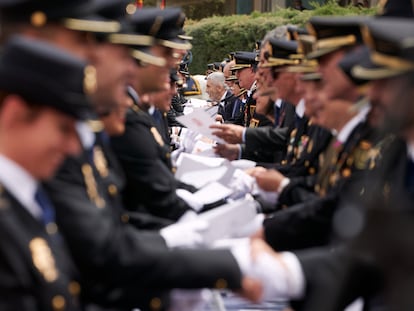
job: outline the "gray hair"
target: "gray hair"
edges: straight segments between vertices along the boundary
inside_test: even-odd
[[[215,85],[221,85],[225,87],[227,86],[225,82],[225,77],[223,72],[217,71],[218,72],[214,72],[208,75],[207,80],[209,80]]]

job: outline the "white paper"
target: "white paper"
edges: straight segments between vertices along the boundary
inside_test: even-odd
[[[210,168],[199,170],[189,171],[182,173],[178,179],[184,183],[192,185],[197,188],[201,188],[211,182],[216,181],[220,179],[225,176],[228,169],[227,167],[221,166],[222,167]]]
[[[212,134],[213,129],[208,128],[212,125],[216,123],[215,118],[217,111],[217,105],[209,108],[201,108],[195,109],[190,113],[177,117],[177,120],[184,125],[190,130],[198,133],[211,139],[215,141],[222,142],[224,141],[219,140],[216,136]]]
[[[195,198],[198,202],[200,202],[205,205],[206,204],[210,204],[226,198],[232,193],[232,189],[228,188],[217,182],[211,182],[193,194]]]
[[[243,227],[254,219],[257,214],[256,203],[254,200],[248,199],[236,201],[223,205],[199,215],[199,219],[206,220],[209,224],[208,229],[202,233],[204,240],[207,245],[210,245],[217,240],[229,237],[235,236],[239,229]]]

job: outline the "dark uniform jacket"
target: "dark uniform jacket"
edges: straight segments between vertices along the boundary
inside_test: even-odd
[[[286,156],[286,150],[289,136],[294,127],[295,110],[293,105],[283,101],[282,104],[278,125],[276,127],[268,126],[261,126],[257,128],[247,128],[245,134],[245,142],[242,146],[242,158],[252,160],[257,162],[278,163]]]
[[[272,126],[272,122],[265,116],[261,114],[256,113],[256,101],[253,97],[255,92],[256,92],[256,88],[254,88],[246,99],[246,103],[244,106],[244,116],[245,114],[244,126],[253,128],[265,126]]]
[[[410,180],[414,174],[411,162],[407,156],[406,143],[391,135],[387,135],[376,146],[372,153],[377,155],[367,161],[375,168],[353,184],[337,214],[341,213],[341,225],[336,225],[339,236],[341,226],[356,229],[348,230],[353,234],[345,236],[348,240],[345,246],[335,251],[327,250],[300,251],[296,253],[303,269],[307,283],[306,298],[302,301],[293,303],[297,310],[339,310],[358,297],[364,298],[364,310],[411,310],[413,305],[412,292],[413,281],[412,274],[412,263],[413,259],[412,244],[413,221],[412,206],[414,197]],[[354,222],[361,218],[363,222]]]
[[[204,251],[192,250],[168,250],[159,233],[140,231],[128,223],[133,220],[133,213],[122,213],[119,183],[118,178],[111,178],[112,174],[117,175],[113,169],[116,159],[111,154],[105,140],[98,139],[93,147],[94,153],[87,149],[78,157],[68,159],[51,182],[47,185],[54,204],[59,207],[56,215],[59,228],[66,240],[75,262],[81,273],[85,299],[106,307],[129,308],[138,307],[143,310],[152,310],[165,309],[168,305],[168,297],[164,291],[174,288],[190,288],[219,287],[240,288],[241,274],[238,266],[230,252],[225,250]]]
[[[175,221],[179,219],[185,212],[191,210],[187,203],[176,195],[176,189],[180,184],[175,178],[172,172],[170,157],[170,146],[164,140],[149,114],[135,106],[134,111],[131,110],[127,115],[126,129],[123,135],[111,139],[112,146],[125,172],[126,178],[126,185],[123,191],[123,201],[125,208],[132,211],[136,211]]]
[[[77,274],[63,240],[58,236],[50,236],[46,231],[43,224],[35,218],[5,189],[1,187],[0,194],[1,203],[0,214],[0,275],[0,310],[9,311],[29,311],[76,310],[80,310],[79,298],[80,286],[75,280]]]
[[[338,156],[332,171],[326,176],[329,180],[328,184],[329,188],[325,193],[318,193],[313,191],[312,186],[313,182],[309,181],[307,186],[305,182],[300,185],[290,185],[287,187],[297,187],[289,189],[291,197],[283,196],[286,188],[278,199],[288,198],[288,202],[299,202],[289,207],[277,212],[270,218],[264,221],[264,226],[266,239],[276,250],[289,249],[294,249],[325,245],[332,240],[332,217],[338,205],[340,195],[347,192],[346,190],[354,182],[351,180],[359,180],[366,170],[371,168],[367,160],[370,153],[374,145],[373,141],[377,141],[378,138],[369,126],[365,122],[357,126],[351,134]],[[311,176],[301,180],[312,179]]]

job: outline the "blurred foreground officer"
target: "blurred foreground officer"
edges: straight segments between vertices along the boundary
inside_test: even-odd
[[[76,119],[85,118],[92,110],[85,94],[94,90],[87,87],[85,72],[87,68],[85,63],[70,55],[49,45],[15,36],[4,46],[0,60],[0,91],[1,97],[0,124],[0,162],[1,172],[0,179],[1,187],[0,230],[2,238],[0,242],[1,259],[0,264],[0,310],[80,310],[77,297],[80,291],[79,284],[74,281],[74,269],[61,237],[54,222],[54,209],[38,182],[51,178],[66,156],[78,154],[81,148],[75,126]]]
[[[182,231],[174,231],[174,227],[161,236],[158,232],[150,233],[140,232],[128,224],[128,218],[122,217],[122,213],[118,188],[108,177],[114,167],[109,148],[106,146],[104,133],[100,132],[92,136],[92,142],[86,146],[81,155],[70,157],[60,169],[59,174],[48,186],[49,193],[58,209],[56,217],[60,231],[66,240],[72,256],[82,276],[82,297],[86,303],[95,303],[100,306],[130,309],[138,307],[142,310],[163,310],[168,308],[168,291],[173,288],[223,288],[244,289],[243,293],[256,300],[260,295],[260,284],[250,278],[246,278],[235,258],[229,250],[171,250],[166,246],[174,237],[181,241],[190,237]],[[68,50],[75,52],[67,41],[76,37],[80,39],[91,37],[92,24],[77,15],[78,25],[89,26],[90,31],[87,36],[85,31],[74,32],[60,26],[66,12],[72,12],[86,1],[67,3],[71,10],[58,1],[44,2],[26,0],[25,8],[32,12],[42,11],[45,17],[55,18],[53,23],[47,24],[47,31],[41,32],[45,35],[61,31],[62,36],[53,36],[52,43],[57,44],[64,43]],[[103,91],[99,87],[99,75],[107,73],[106,79],[116,77],[98,68],[108,68],[103,52],[91,54],[101,57],[99,62],[95,59],[97,79],[93,79],[91,72],[87,69],[86,85],[95,85],[98,79],[98,92],[110,91],[109,95],[114,96],[125,85],[128,79],[122,78],[113,82],[119,87]],[[119,57],[117,61],[130,62],[129,50],[105,42],[97,47],[88,45],[88,40],[73,41],[80,51],[96,52],[95,48],[99,49],[105,46],[113,52],[120,51],[109,55]],[[111,97],[111,106],[101,106],[95,95],[93,99],[97,108],[121,108],[125,104],[116,97]],[[38,29],[26,21],[25,25],[29,33],[39,32],[45,28]],[[116,124],[122,126],[117,130],[123,130],[122,118],[115,118]],[[0,1],[3,6],[21,3],[6,4]],[[119,0],[113,0],[112,3],[119,4]],[[64,36],[65,30],[71,35]],[[92,1],[99,4],[105,1]],[[61,11],[62,7],[68,11]],[[118,68],[114,61],[113,66]]]
[[[395,134],[395,139],[385,152],[378,145],[379,161],[375,162],[376,170],[369,173],[365,182],[365,187],[356,189],[356,201],[350,203],[352,196],[348,195],[345,206],[336,213],[335,229],[344,237],[354,240],[342,249],[308,250],[296,253],[300,266],[299,270],[294,260],[282,263],[284,270],[292,273],[301,271],[302,279],[290,289],[301,289],[305,298],[294,310],[343,310],[346,305],[359,297],[364,298],[364,310],[412,310],[413,266],[413,245],[412,241],[413,221],[412,215],[413,197],[412,187],[413,183],[412,154],[414,122],[412,100],[414,81],[414,60],[413,53],[414,23],[410,21],[377,19],[370,22],[365,30],[366,40],[371,49],[368,59],[362,58],[361,64],[355,67],[352,72],[358,78],[372,80],[369,95],[378,120],[385,121],[383,125],[388,134]],[[265,272],[270,275],[280,258],[279,254]],[[289,275],[283,274],[270,277],[278,282]]]

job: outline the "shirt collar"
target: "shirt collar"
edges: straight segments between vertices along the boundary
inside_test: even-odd
[[[344,127],[340,130],[337,136],[337,141],[338,139],[341,143],[345,143],[348,139],[351,133],[356,127],[357,125],[365,120],[368,113],[370,109],[370,105],[366,105],[359,110],[358,114],[354,116],[351,120],[346,123]]]
[[[296,106],[295,109],[296,115],[301,118],[303,118],[305,111],[305,101],[304,99],[300,99],[300,100]]]
[[[282,99],[278,98],[275,102],[275,106],[278,108],[281,108],[282,103]]]
[[[408,156],[413,162],[414,160],[414,142],[409,142],[407,145],[407,150]]]
[[[35,203],[34,198],[36,190],[38,186],[38,182],[23,168],[18,164],[5,156],[0,154],[0,170],[3,174],[0,174],[0,181],[7,190],[36,218],[40,218],[42,214],[40,207]]]

